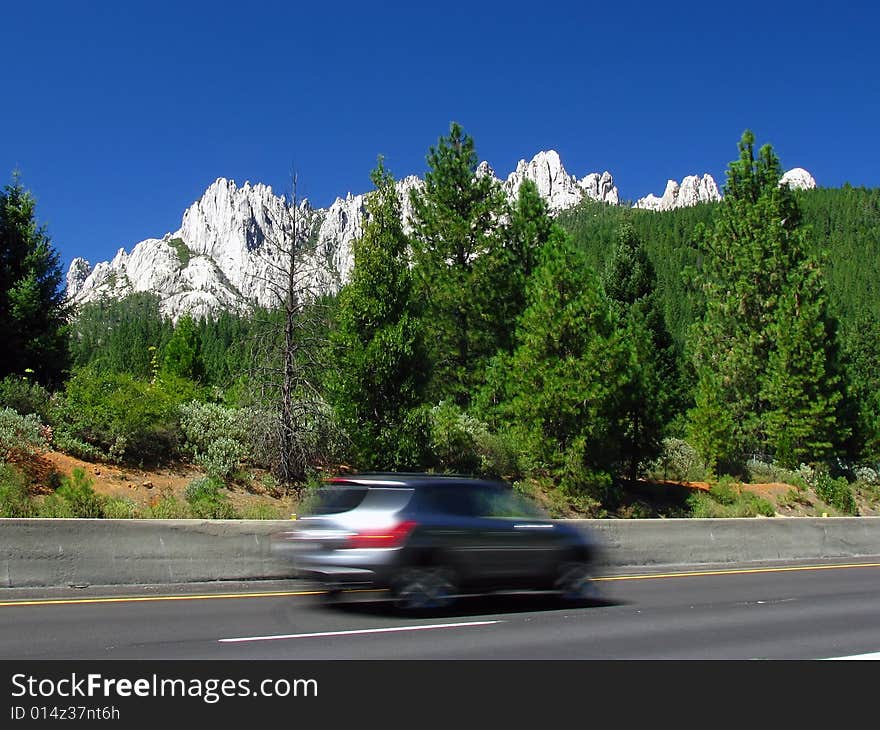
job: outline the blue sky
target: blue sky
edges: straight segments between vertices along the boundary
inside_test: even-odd
[[[383,3],[213,2],[8,2],[0,11],[0,99],[0,172],[8,183],[15,168],[38,201],[37,213],[66,265],[78,254],[95,263],[143,239],[178,229],[183,211],[218,177],[270,184],[277,193],[289,192],[292,170],[297,170],[300,193],[322,208],[348,192],[365,192],[378,153],[397,177],[424,173],[426,152],[456,119],[474,137],[478,153],[502,177],[541,149],[557,149],[570,174],[610,170],[624,199],[662,193],[666,179],[710,172],[720,186],[743,129],[752,128],[759,144],[771,142],[786,168],[805,166],[822,186],[880,186],[880,56],[875,49],[880,13],[871,2],[751,2],[725,3],[557,2]]]

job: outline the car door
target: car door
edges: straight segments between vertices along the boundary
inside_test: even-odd
[[[552,575],[559,559],[560,546],[563,540],[555,524],[526,499],[509,488],[483,489],[478,498],[478,510],[484,533],[484,541],[491,546],[490,550],[492,571],[497,578],[506,580],[513,586],[521,583],[532,584],[543,576]]]

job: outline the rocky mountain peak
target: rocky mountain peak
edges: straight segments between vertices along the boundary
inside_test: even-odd
[[[680,184],[674,180],[668,179],[664,193],[661,197],[651,194],[638,200],[633,207],[643,209],[658,211],[672,210],[676,208],[687,207],[706,202],[712,202],[721,200],[721,195],[713,177],[707,173],[700,177],[696,175],[691,175],[684,177]]]
[[[812,175],[806,170],[800,167],[796,167],[784,173],[779,184],[788,184],[791,189],[814,189],[818,186]]]
[[[515,198],[523,181],[527,179],[534,181],[540,195],[545,199],[551,212],[556,213],[576,205],[586,198],[617,205],[619,201],[619,196],[610,173],[591,173],[580,180],[566,171],[556,150],[540,151],[528,162],[520,159],[514,172],[509,175],[502,186],[510,199]]]
[[[304,238],[316,245],[311,259],[304,262],[309,287],[316,293],[336,291],[349,277],[353,263],[352,242],[362,235],[367,213],[367,195],[348,193],[325,208],[313,208],[306,199],[298,200],[296,209],[282,196],[275,195],[270,186],[247,181],[240,187],[232,180],[220,177],[208,186],[203,195],[184,211],[179,229],[160,238],[148,238],[134,245],[130,252],[120,248],[112,260],[92,265],[83,258],[74,258],[67,273],[67,297],[76,304],[143,291],[155,292],[160,296],[164,313],[175,318],[186,312],[195,316],[210,315],[222,309],[242,309],[253,303],[266,306],[276,304],[277,254],[279,247]],[[539,151],[530,161],[522,159],[504,181],[498,179],[489,162],[481,162],[475,173],[496,178],[510,201],[516,198],[523,180],[532,179],[553,215],[588,199],[619,205],[619,193],[610,172],[592,172],[579,179],[567,172],[556,150]],[[670,179],[661,198],[650,194],[636,203],[635,207],[665,210],[716,200],[722,196],[710,174],[686,176],[680,183]],[[412,231],[411,191],[424,187],[424,180],[410,175],[396,182],[404,230]],[[796,167],[782,179],[793,187],[815,187],[815,182],[805,170]]]

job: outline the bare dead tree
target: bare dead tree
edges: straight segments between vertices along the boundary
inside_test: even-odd
[[[316,249],[312,227],[298,197],[296,173],[292,177],[292,195],[289,226],[282,223],[277,240],[266,239],[254,252],[255,257],[263,266],[255,275],[269,293],[270,304],[253,307],[254,336],[252,341],[250,369],[252,384],[256,386],[259,401],[268,413],[269,421],[255,433],[267,461],[273,465],[277,478],[286,491],[299,488],[307,477],[308,471],[323,460],[328,442],[323,426],[328,422],[329,411],[315,383],[323,365],[324,341],[320,334],[326,330],[326,313],[320,303],[320,283],[327,274]]]

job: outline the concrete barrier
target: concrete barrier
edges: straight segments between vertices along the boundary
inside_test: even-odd
[[[596,535],[602,548],[601,565],[616,566],[710,565],[739,563],[873,557],[880,556],[880,517],[843,517],[839,518],[755,518],[699,519],[586,520],[577,522]]]
[[[271,552],[270,535],[290,525],[289,521],[38,519],[0,519],[0,587],[139,584],[156,584],[291,577],[293,567]]]
[[[290,527],[291,521],[110,520],[57,519],[0,519],[0,587],[29,587],[83,585],[156,584],[211,581],[286,578],[294,576],[293,566],[272,549],[271,535]],[[594,534],[603,548],[598,562],[605,567],[716,565],[784,560],[880,557],[880,517],[838,518],[591,520],[571,521]]]

